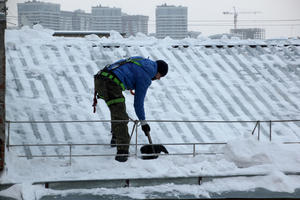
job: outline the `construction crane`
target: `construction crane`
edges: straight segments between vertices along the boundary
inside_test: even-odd
[[[234,28],[236,31],[237,27],[237,18],[239,14],[253,14],[262,13],[258,11],[250,12],[237,12],[235,7],[233,7],[233,12],[228,12],[230,11],[223,12],[223,14],[227,14],[234,15]]]

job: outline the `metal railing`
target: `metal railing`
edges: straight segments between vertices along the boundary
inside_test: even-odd
[[[300,122],[300,120],[264,120],[260,121],[256,121],[255,127],[254,128],[252,132],[252,134],[253,136],[257,127],[257,139],[260,140],[261,127],[261,123],[265,123],[268,124],[269,130],[269,140],[272,141],[272,124],[276,123],[280,123],[295,122]]]
[[[37,147],[41,146],[45,147],[49,146],[56,147],[68,147],[68,154],[59,154],[37,155],[30,155],[32,156],[24,155],[19,155],[19,157],[42,158],[55,158],[53,157],[59,158],[63,158],[68,157],[70,166],[72,162],[72,158],[79,157],[99,157],[114,156],[117,154],[74,154],[72,150],[74,146],[107,146],[111,144],[97,144],[99,143],[91,144],[77,144],[73,143],[67,144],[68,143],[65,144],[28,144],[10,145],[10,147]],[[157,154],[157,153],[143,155],[143,157],[159,155],[160,156],[174,156],[181,155],[179,156],[189,155],[194,157],[198,155],[216,155],[221,154],[223,153],[207,152],[201,152],[203,153],[196,152],[196,146],[199,145],[224,145],[228,143],[160,143],[161,145],[168,146],[174,145],[179,146],[192,146],[192,152],[182,153]],[[139,157],[139,154],[137,148],[135,148],[135,152],[132,154],[123,154],[132,157]],[[150,145],[141,143],[139,144],[128,144],[131,146],[137,146]],[[124,144],[117,144],[120,145],[126,145]]]
[[[112,123],[116,122],[123,123],[134,122],[131,133],[130,138],[131,140],[134,132],[135,132],[135,141],[133,144],[129,144],[131,146],[135,147],[135,154],[129,154],[129,156],[133,156],[138,157],[138,146],[147,145],[142,143],[138,143],[138,131],[139,121],[130,119],[131,120],[89,120],[81,121],[83,120],[75,121],[6,121],[7,127],[7,136],[6,145],[8,152],[11,147],[42,147],[40,146],[49,147],[68,147],[68,154],[39,155],[31,155],[30,157],[69,157],[70,161],[70,165],[73,157],[81,157],[104,156],[115,156],[115,154],[74,154],[72,151],[73,147],[78,146],[107,146],[111,144],[89,143],[81,144],[77,143],[73,143],[43,144],[10,144],[10,130],[11,124],[28,124],[37,123],[44,124],[49,123],[53,124],[70,123],[97,123],[101,122]],[[300,122],[300,120],[276,120],[246,121],[226,121],[210,120],[206,121],[194,120],[147,120],[148,123],[156,122],[161,123],[202,123],[224,124],[243,123],[251,123],[255,124],[255,125],[251,133],[253,136],[257,130],[257,139],[260,140],[261,134],[261,124],[264,123],[268,124],[269,130],[269,140],[272,141],[272,129],[273,124],[277,123],[281,123]],[[194,156],[203,154],[206,155],[216,155],[221,153],[212,152],[200,153],[196,151],[196,146],[205,145],[224,145],[228,143],[224,142],[214,142],[206,143],[160,143],[161,145],[170,146],[192,146],[192,151],[188,153],[179,153],[159,154],[160,155],[170,155],[168,156],[177,155],[190,155]],[[285,142],[285,144],[300,144],[300,142]],[[29,157],[25,155],[24,155],[19,156],[22,157]],[[150,156],[158,154],[147,154]],[[119,145],[129,145],[125,144],[116,144]]]

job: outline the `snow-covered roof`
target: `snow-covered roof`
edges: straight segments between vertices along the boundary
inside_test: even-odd
[[[53,31],[47,30],[35,25],[34,29],[24,28],[20,30],[6,30],[6,121],[82,121],[78,123],[24,123],[10,124],[10,144],[110,143],[110,124],[106,122],[83,122],[87,120],[110,120],[110,115],[105,103],[99,100],[96,114],[92,113],[93,87],[93,75],[106,65],[119,59],[137,55],[157,59],[164,59],[169,65],[169,74],[159,81],[154,81],[148,91],[145,103],[146,118],[150,121],[152,140],[157,143],[229,142],[241,137],[250,136],[255,126],[254,120],[285,120],[300,119],[299,109],[300,89],[300,40],[292,39],[263,40],[259,41],[250,40],[226,39],[214,40],[201,36],[196,39],[173,40],[169,37],[161,40],[141,34],[125,39],[115,32],[111,32],[109,38],[100,38],[94,35],[90,35],[83,38],[74,38],[52,37]],[[44,147],[16,148],[7,153],[9,166],[16,171],[8,171],[3,180],[15,181],[33,176],[29,171],[37,168],[35,180],[48,179],[56,179],[54,174],[61,174],[66,178],[79,179],[83,176],[87,178],[112,178],[133,176],[137,177],[166,176],[170,174],[182,176],[205,174],[227,174],[238,171],[241,167],[256,171],[267,171],[272,169],[253,168],[256,163],[249,164],[246,160],[258,160],[259,165],[265,162],[279,164],[276,159],[277,151],[262,157],[259,150],[266,151],[265,143],[259,147],[251,141],[247,146],[238,140],[225,148],[225,160],[219,157],[214,160],[198,157],[192,159],[178,158],[165,158],[147,163],[142,163],[134,159],[128,161],[126,165],[118,164],[111,157],[105,158],[96,164],[94,159],[72,164],[72,172],[60,165],[61,172],[54,167],[63,160],[52,162],[43,160],[39,162],[21,161],[28,171],[19,171],[13,167],[17,162],[12,158],[17,155],[44,155],[53,154],[60,155],[65,153],[62,147]],[[300,122],[273,122],[272,127],[272,141],[299,141],[299,133]],[[284,170],[296,170],[300,160],[294,159],[296,152],[288,151],[283,156],[288,164],[278,168]],[[137,119],[133,107],[133,96],[125,91],[127,110],[130,118]],[[79,151],[99,154],[99,150],[113,154],[116,153],[111,148],[86,146]],[[262,123],[260,128],[262,141],[269,140],[269,123]],[[169,146],[169,151],[173,153],[179,152],[183,153],[191,149],[184,146]],[[145,137],[139,129],[138,136],[138,143],[148,143]],[[244,123],[210,123],[213,121],[249,121]],[[243,147],[248,150],[246,154],[238,155]],[[175,120],[167,122],[155,122],[155,120]],[[213,152],[218,152],[219,148],[212,148]],[[47,169],[49,174],[45,174],[42,169]],[[184,123],[179,121],[193,121]],[[195,121],[207,121],[202,123]],[[122,170],[126,167],[126,173]]]
[[[300,96],[299,65],[300,61],[299,48],[299,40],[279,40],[275,41],[211,40],[206,38],[190,39],[178,41],[168,38],[160,40],[140,34],[136,37],[125,39],[113,31],[110,38],[99,38],[93,34],[82,38],[54,38],[51,31],[36,27],[35,29],[9,30],[6,34],[7,86],[7,120],[17,121],[82,120],[109,120],[110,116],[105,104],[101,100],[96,114],[92,114],[93,82],[93,75],[107,64],[111,63],[119,59],[138,55],[155,59],[162,59],[169,63],[170,73],[160,81],[155,81],[149,89],[145,102],[146,118],[150,120],[209,120],[232,121],[299,119],[299,103]],[[157,142],[206,142],[227,141],[239,135],[248,134],[253,130],[255,124],[209,124],[157,123],[153,122],[153,136]],[[96,141],[104,143],[108,141],[110,127],[108,123],[81,123],[74,126],[68,124],[62,128],[48,128],[56,125],[49,124],[47,129],[39,125],[35,128],[27,125],[29,131],[26,135],[11,133],[11,143],[91,142]],[[279,137],[283,136],[283,130],[285,139],[299,139],[299,123],[281,123],[274,126],[274,134]],[[137,119],[133,108],[133,98],[128,91],[126,97],[128,113],[132,119]],[[23,132],[25,124],[20,124],[12,126],[12,131]],[[262,126],[262,134],[268,136],[268,126]]]

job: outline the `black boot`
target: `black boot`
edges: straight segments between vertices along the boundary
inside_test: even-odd
[[[126,162],[128,158],[129,151],[127,150],[118,150],[117,153],[116,157],[115,155],[115,160],[121,162]],[[126,155],[118,155],[120,154],[128,154]]]
[[[114,136],[112,136],[110,144],[111,147],[116,147],[116,137]]]

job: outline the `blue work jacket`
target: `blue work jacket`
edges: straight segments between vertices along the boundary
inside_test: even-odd
[[[108,67],[108,70],[112,70],[113,72],[119,79],[124,85],[127,90],[135,90],[134,103],[135,112],[139,120],[145,120],[144,101],[146,93],[148,88],[152,83],[152,79],[157,73],[157,66],[156,62],[146,58],[140,57],[131,57],[136,63],[132,62],[128,62],[120,66],[118,66],[120,62],[124,61],[126,59],[115,62]]]

